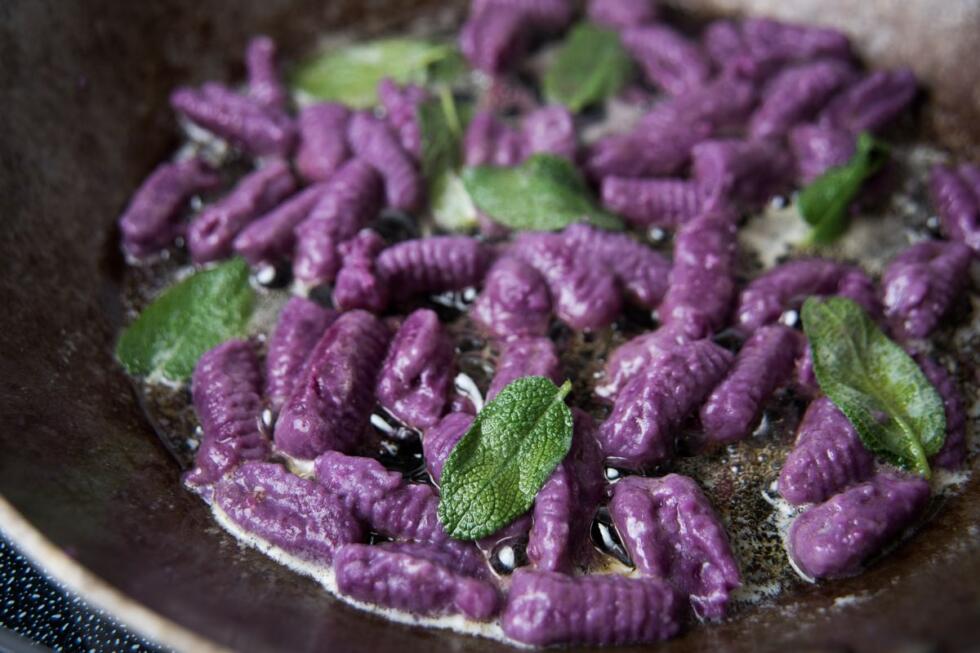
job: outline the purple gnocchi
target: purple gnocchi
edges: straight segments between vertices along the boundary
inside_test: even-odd
[[[675,228],[700,215],[711,197],[711,190],[698,182],[681,179],[650,179],[609,176],[601,180],[601,196],[604,207],[622,217],[634,226],[643,228],[650,227]]]
[[[230,340],[208,351],[199,359],[192,377],[192,400],[202,431],[202,437],[195,461],[195,467],[185,478],[185,483],[191,487],[199,488],[213,484],[243,461],[264,459],[269,453],[269,443],[259,430],[261,373],[255,349],[251,343],[240,340]]]
[[[405,150],[418,160],[421,154],[421,134],[417,116],[418,107],[430,97],[428,91],[422,87],[412,84],[401,87],[391,79],[385,78],[378,84],[378,97],[386,113],[386,119],[391,128],[397,133],[401,144]]]
[[[646,78],[652,83],[662,88],[669,94],[678,95],[703,85],[711,75],[712,69],[710,60],[697,43],[691,41],[675,30],[663,24],[649,24],[624,29],[620,34],[623,45],[638,63]]]
[[[869,73],[836,96],[821,112],[818,119],[819,123],[844,130],[855,136],[864,131],[876,132],[888,125],[910,105],[918,92],[916,75],[909,69],[905,68],[894,70],[882,70]]]
[[[602,26],[613,29],[623,29],[652,22],[657,19],[658,11],[652,0],[590,0],[587,4],[587,15],[590,21]]]
[[[938,213],[943,233],[951,240],[962,242],[971,248],[975,255],[980,252],[980,167],[970,164],[963,164],[957,169],[940,165],[935,166],[930,173],[929,189],[932,202]]]
[[[274,546],[290,555],[314,564],[332,563],[336,553],[345,545],[361,541],[366,534],[361,526],[337,498],[314,482],[297,476],[278,464],[259,462],[249,462],[240,466],[216,486],[214,494],[214,505],[221,514],[240,529]]]
[[[350,544],[339,549],[334,561],[337,587],[340,592],[357,600],[426,616],[460,614],[478,621],[486,621],[498,613],[500,600],[497,590],[491,583],[459,573],[455,566],[385,545],[377,546]]]
[[[187,244],[192,258],[196,263],[204,263],[228,257],[232,252],[234,239],[242,229],[262,214],[272,209],[293,192],[296,186],[295,181],[286,162],[275,159],[245,177],[223,198],[204,208],[191,223],[188,232]]]
[[[574,162],[578,146],[573,116],[564,106],[550,105],[535,110],[524,116],[521,123],[520,137],[523,147],[523,157],[538,153],[546,153],[562,157]]]
[[[262,156],[288,156],[295,141],[296,131],[292,120],[283,112],[269,110],[253,98],[245,97],[220,84],[211,82],[198,89],[180,87],[170,95],[171,106],[193,123],[251,154]]]
[[[596,388],[596,395],[607,398],[614,398],[627,383],[642,372],[657,356],[690,339],[681,332],[668,328],[662,328],[639,335],[617,347],[610,355],[604,368],[602,381]]]
[[[373,230],[365,229],[353,238],[343,243],[337,249],[343,261],[342,266],[337,275],[332,294],[335,305],[342,311],[361,309],[376,313],[382,312],[389,303],[389,290],[387,284],[378,271],[376,263],[378,254],[385,248],[385,241]]]
[[[649,247],[627,235],[601,230],[585,224],[575,224],[566,228],[563,233],[566,240],[576,249],[583,260],[593,258],[613,272],[627,299],[632,303],[643,308],[652,309],[658,305],[666,292],[670,265],[667,259]]]
[[[352,238],[372,220],[379,210],[382,189],[380,177],[371,166],[359,159],[353,159],[342,166],[330,180],[321,198],[306,220],[295,228],[296,246],[293,262],[293,273],[296,278],[308,285],[333,282],[341,263],[338,248],[339,244]]]
[[[676,328],[693,339],[709,336],[727,323],[735,293],[734,271],[735,227],[734,213],[729,208],[711,208],[697,218],[683,225],[675,236],[674,259],[670,273],[668,290],[658,310],[660,321],[664,326]]]
[[[328,451],[317,457],[314,467],[317,482],[338,498],[348,510],[359,519],[364,520],[371,516],[372,507],[387,496],[403,487],[404,481],[400,473],[387,470],[377,459],[343,454],[337,451]]]
[[[293,297],[286,304],[280,314],[275,328],[269,340],[266,359],[265,397],[272,410],[278,411],[291,395],[295,384],[299,379],[310,354],[325,331],[338,317],[337,313],[314,302],[300,297]]]
[[[468,125],[464,136],[463,147],[464,162],[467,166],[490,165],[503,167],[517,165],[524,157],[524,142],[519,131],[499,120],[490,111],[478,111]]]
[[[297,120],[299,139],[295,160],[297,171],[302,178],[309,182],[328,180],[351,155],[347,143],[347,127],[350,117],[349,108],[337,103],[321,102],[304,107],[299,113]]]
[[[380,404],[402,422],[414,428],[423,429],[435,425],[444,414],[454,377],[454,345],[434,311],[420,308],[408,316],[392,341],[381,371],[377,389],[377,397]]]
[[[660,478],[628,477],[621,480],[614,486],[609,512],[627,550],[638,571],[645,575],[667,580],[684,595],[688,596],[698,618],[716,620],[725,617],[730,593],[741,585],[741,575],[724,528],[698,484],[691,478],[677,474],[669,474]]]
[[[795,159],[797,176],[801,183],[808,184],[816,179],[832,168],[844,165],[850,161],[856,151],[856,138],[848,132],[838,128],[806,123],[793,128],[789,134],[789,144]]]
[[[459,42],[459,49],[473,67],[491,75],[496,75],[513,66],[527,50],[530,40],[528,26],[521,11],[515,8],[503,6],[489,11],[479,12],[474,8],[460,31]]]
[[[317,343],[291,396],[284,406],[277,421],[274,435],[277,448],[291,457],[311,460],[326,450],[350,450],[359,440],[373,406],[377,373],[385,355],[389,334],[386,326],[369,313],[362,311],[351,311],[340,316],[327,330]]]
[[[664,351],[652,360],[643,373],[632,378],[617,395],[611,414],[599,429],[599,439],[605,458],[618,466],[628,469],[642,470],[666,461],[673,455],[675,429],[704,400],[730,367],[733,357],[731,353],[708,340],[698,340],[677,345]]]
[[[378,271],[390,286],[405,294],[428,294],[454,290],[462,290],[480,285],[493,256],[492,250],[476,239],[463,236],[438,236],[404,241],[386,249],[379,255],[377,261]]]
[[[735,139],[706,140],[691,149],[692,173],[695,181],[714,195],[720,195],[734,202],[757,206],[762,204],[771,197],[786,189],[790,181],[786,172],[791,169],[791,162],[782,147],[773,142],[761,140],[747,141]]]
[[[386,123],[366,112],[356,112],[351,118],[348,125],[348,142],[355,155],[374,167],[382,177],[384,183],[386,203],[390,207],[409,212],[420,208],[424,198],[424,182],[411,156],[403,147]]]
[[[788,541],[789,554],[799,569],[812,578],[840,577],[857,573],[865,561],[895,539],[923,513],[929,501],[930,491],[928,482],[918,477],[907,477],[883,471],[869,481],[851,488],[808,510],[794,520],[789,532]]]
[[[164,163],[157,167],[137,189],[119,220],[123,248],[129,255],[140,258],[156,253],[164,249],[174,240],[181,228],[177,221],[191,196],[199,192],[212,189],[219,184],[220,178],[202,159],[194,157],[175,163]]]
[[[267,36],[257,36],[250,41],[247,47],[245,58],[245,62],[248,81],[248,95],[263,107],[272,112],[285,112],[288,96],[278,72],[276,60],[277,53],[274,41]]]
[[[553,342],[548,337],[538,337],[534,338],[519,338],[508,341],[504,346],[497,363],[496,370],[486,396],[487,401],[493,400],[499,392],[516,379],[526,376],[543,376],[558,384],[562,381],[560,362]]]
[[[713,390],[700,410],[700,420],[708,441],[727,444],[746,438],[758,422],[765,404],[775,391],[791,378],[802,343],[799,333],[780,324],[759,328],[746,342],[737,354],[731,370],[722,382]]]
[[[598,329],[609,325],[621,311],[621,301],[613,273],[604,266],[581,265],[576,252],[566,241],[560,233],[522,233],[509,250],[510,255],[518,258],[537,270],[545,279],[548,284],[556,316],[574,329]]]
[[[903,251],[890,262],[882,277],[882,291],[885,314],[897,334],[904,338],[925,338],[937,327],[967,283],[973,252],[964,244],[953,241],[926,241],[914,245]]]
[[[880,321],[883,313],[878,291],[874,282],[864,271],[856,267],[851,267],[844,272],[839,282],[835,292],[837,296],[851,299],[864,309],[873,320]]]
[[[531,266],[516,258],[506,256],[497,260],[487,273],[482,292],[473,305],[471,312],[472,318],[487,334],[499,338],[544,336],[547,332],[551,316],[551,299],[547,284],[543,276]]]
[[[835,92],[855,81],[855,72],[849,64],[835,59],[817,61],[788,68],[777,75],[766,87],[760,106],[751,116],[748,133],[754,138],[781,137],[797,124],[806,120],[822,108]]]
[[[857,433],[847,418],[827,397],[821,397],[810,403],[799,427],[795,445],[788,455],[779,475],[778,486],[780,494],[789,502],[795,505],[821,502],[850,485],[870,478],[874,471],[874,458],[861,442]]]
[[[506,604],[501,617],[501,625],[505,634],[516,641],[536,646],[563,645],[609,645],[635,643],[650,643],[665,640],[677,634],[681,629],[683,605],[682,600],[668,582],[652,578],[629,578],[613,575],[570,576],[555,572],[519,569],[514,574]]]
[[[572,19],[574,7],[569,0],[474,0],[472,4],[473,11],[478,14],[514,9],[520,12],[524,20],[534,29],[549,33],[553,33],[564,29]]]
[[[944,403],[946,423],[946,435],[942,448],[931,458],[930,463],[949,470],[961,468],[965,460],[967,452],[966,433],[966,412],[954,378],[942,365],[926,355],[916,355],[915,359],[929,381],[934,387]]]
[[[295,194],[264,215],[261,216],[242,230],[236,237],[233,243],[234,250],[253,266],[265,262],[271,263],[288,258],[293,252],[295,245],[295,228],[309,217],[313,209],[319,202],[330,185],[322,182],[310,186]]]
[[[665,131],[679,123],[689,125],[700,123],[710,126],[712,132],[726,129],[739,127],[748,118],[758,99],[758,92],[754,84],[746,80],[730,76],[723,76],[658,103],[639,121],[640,129]]]
[[[470,428],[474,419],[474,415],[462,412],[452,412],[445,416],[434,426],[425,430],[422,440],[424,457],[427,470],[434,483],[440,484],[442,467],[454,447]]]
[[[626,177],[654,177],[673,174],[679,171],[689,160],[691,148],[712,133],[711,126],[705,122],[689,122],[683,121],[669,127],[646,128],[642,125],[631,133],[610,135],[594,143],[587,152],[583,166],[591,178],[601,180],[609,176]]]

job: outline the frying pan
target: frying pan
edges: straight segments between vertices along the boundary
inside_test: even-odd
[[[177,83],[240,76],[238,60],[248,36],[260,32],[274,36],[288,56],[303,52],[321,31],[355,26],[366,32],[381,30],[435,7],[432,0],[270,0],[227,3],[216,0],[165,0],[145,3],[101,0],[9,0],[0,5],[0,298],[0,528],[27,554],[71,588],[150,637],[181,650],[318,651],[512,651],[495,642],[392,624],[343,605],[313,583],[240,546],[214,525],[203,503],[179,486],[176,465],[154,437],[110,352],[121,318],[119,283],[122,268],[113,223],[135,186],[175,143],[176,136],[166,93]],[[658,649],[673,652],[709,650],[918,651],[980,648],[980,479],[976,473],[966,489],[913,539],[860,577],[803,588],[715,627],[696,628]],[[800,0],[698,0],[687,7],[710,12],[744,10],[844,27],[875,63],[913,65],[930,88],[933,100],[920,121],[929,135],[962,154],[980,153],[980,0]],[[842,604],[834,599],[850,595],[862,598]]]

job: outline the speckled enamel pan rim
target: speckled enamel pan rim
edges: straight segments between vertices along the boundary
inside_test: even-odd
[[[14,544],[16,548],[44,571],[92,605],[103,610],[140,634],[162,645],[178,651],[188,651],[214,653],[230,651],[194,633],[149,609],[118,590],[71,558],[26,520],[4,497],[0,495],[0,532]]]

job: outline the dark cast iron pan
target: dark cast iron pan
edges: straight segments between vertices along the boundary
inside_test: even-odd
[[[110,351],[121,319],[118,282],[122,271],[113,223],[134,187],[174,144],[176,136],[166,97],[176,83],[239,76],[239,56],[249,35],[261,32],[274,36],[288,56],[306,49],[322,30],[396,23],[438,4],[429,0],[270,0],[226,2],[215,0],[8,0],[0,3],[0,462],[0,529],[31,557],[86,598],[163,643],[182,650],[233,649],[253,651],[512,651],[499,643],[388,623],[343,605],[313,583],[238,545],[213,523],[203,503],[179,486],[176,465],[153,435]],[[860,577],[806,588],[781,598],[777,606],[751,610],[719,626],[696,628],[658,651],[905,651],[968,650],[980,646],[980,481],[976,474],[964,494],[954,500],[912,540]],[[913,65],[929,86],[933,99],[922,120],[929,134],[956,151],[977,155],[980,137],[980,5],[974,0],[697,0],[692,8],[710,12],[743,10],[838,25],[848,30],[875,63]],[[833,609],[834,597],[858,593],[872,598]]]

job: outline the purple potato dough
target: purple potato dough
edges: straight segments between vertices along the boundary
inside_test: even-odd
[[[269,443],[259,430],[261,374],[257,355],[253,344],[242,340],[230,340],[211,349],[199,359],[194,371],[191,384],[193,405],[202,430],[201,442],[195,458],[195,467],[185,478],[186,485],[196,488],[213,484],[244,460],[263,460],[269,453]]]
[[[617,30],[646,24],[655,21],[658,15],[658,11],[652,0],[590,0],[587,4],[587,15],[590,21],[604,27]]]
[[[444,414],[455,373],[455,354],[454,345],[435,312],[427,309],[418,309],[408,316],[394,337],[382,368],[377,388],[377,399],[382,406],[403,423],[416,429],[424,429],[435,425]]]
[[[650,578],[628,578],[616,575],[601,575],[571,576],[555,572],[520,569],[514,573],[508,597],[501,618],[501,625],[505,634],[512,639],[535,646],[564,645],[605,645],[658,642],[675,636],[681,629],[683,604],[680,596],[666,581]]]
[[[460,614],[478,621],[487,621],[499,611],[500,598],[496,588],[488,582],[459,573],[455,566],[435,562],[424,557],[385,546],[350,544],[338,550],[334,563],[338,591],[360,601],[426,616]]]
[[[496,75],[511,67],[524,56],[529,46],[530,36],[529,27],[522,12],[512,7],[499,7],[490,11],[478,12],[474,9],[460,30],[459,43],[460,50],[473,67],[490,75]]]
[[[691,148],[711,134],[713,128],[706,122],[694,122],[682,121],[668,127],[644,128],[642,124],[631,133],[610,135],[599,140],[589,148],[583,166],[590,177],[599,181],[609,176],[626,177],[653,177],[675,174],[689,161]]]
[[[180,87],[171,94],[170,103],[173,109],[195,124],[251,154],[261,156],[288,156],[295,141],[296,131],[292,120],[284,112],[268,110],[253,98],[243,96],[220,84],[211,82],[198,89]]]
[[[857,433],[846,417],[825,395],[811,402],[798,429],[795,445],[788,455],[780,472],[778,484],[780,494],[792,504],[815,503],[823,501],[850,485],[870,478],[874,472],[874,458],[861,442]]]
[[[436,485],[440,483],[442,467],[455,446],[472,425],[475,415],[461,412],[452,412],[443,417],[436,425],[425,430],[422,440],[425,463],[430,476]]]
[[[888,265],[882,277],[882,291],[885,314],[892,326],[895,333],[904,338],[927,338],[947,313],[967,284],[973,252],[964,244],[954,241],[924,241],[909,247],[894,258]]]
[[[348,143],[355,154],[376,169],[383,179],[385,191],[386,202],[389,207],[409,212],[420,208],[424,199],[424,181],[411,156],[403,147],[386,123],[367,112],[355,112],[348,123]]]
[[[642,130],[656,130],[662,133],[680,124],[706,123],[713,131],[739,127],[746,121],[758,100],[758,92],[754,84],[749,81],[729,76],[723,76],[681,94],[657,103],[638,123]]]
[[[696,42],[692,42],[675,30],[663,24],[649,24],[624,29],[620,35],[624,47],[638,63],[648,81],[662,88],[670,95],[680,95],[705,84],[711,75],[711,62]]]
[[[492,401],[509,383],[526,376],[541,376],[551,379],[556,385],[562,382],[562,376],[560,362],[553,342],[548,337],[537,337],[535,338],[520,338],[511,340],[506,343],[499,357],[494,375],[486,395],[486,401]]]
[[[798,123],[805,121],[821,109],[836,92],[854,81],[855,77],[854,69],[847,63],[834,59],[816,61],[788,68],[777,74],[767,85],[760,106],[750,117],[749,132],[753,139],[784,136]]]
[[[447,545],[442,545],[424,542],[399,542],[393,541],[383,543],[377,546],[386,550],[409,554],[413,556],[451,568],[458,572],[470,577],[487,580],[491,580],[492,574],[486,559],[475,544],[457,541],[451,542]]]
[[[601,196],[604,207],[622,217],[633,226],[641,228],[655,227],[676,228],[701,214],[711,196],[711,190],[694,181],[668,178],[658,179],[628,178],[609,176],[601,180]]]
[[[221,178],[200,158],[194,157],[177,163],[165,163],[158,166],[142,183],[133,195],[119,221],[123,248],[130,256],[144,257],[165,249],[181,231],[176,221],[190,197],[199,192],[217,187]]]
[[[234,250],[253,266],[265,262],[272,263],[289,258],[295,246],[295,228],[308,218],[313,209],[323,196],[329,187],[328,183],[322,182],[310,186],[295,194],[244,228],[236,237],[233,243]]]
[[[781,325],[771,325],[758,329],[741,348],[728,375],[712,392],[700,410],[700,420],[709,441],[728,444],[745,438],[750,435],[760,419],[763,409],[774,392],[791,378],[802,344],[800,335],[792,329]]]
[[[544,277],[548,284],[556,316],[574,329],[587,330],[603,328],[611,323],[621,311],[621,300],[613,273],[606,266],[583,265],[576,252],[565,240],[561,234],[527,232],[520,235],[509,250],[509,254],[518,258],[534,268]]]
[[[841,166],[849,162],[855,153],[856,145],[855,137],[848,132],[837,128],[806,123],[794,127],[789,134],[789,143],[795,160],[798,180],[803,184],[808,184],[832,168]]]
[[[275,442],[280,451],[297,459],[312,459],[326,450],[349,451],[359,440],[374,404],[374,391],[377,375],[384,357],[389,336],[388,328],[370,313],[357,310],[343,314],[328,328],[315,347],[301,377],[289,399],[283,407],[275,428]]]
[[[787,189],[791,180],[790,175],[792,163],[784,148],[776,143],[762,140],[746,141],[735,139],[704,140],[691,150],[693,179],[713,195],[720,195],[736,203],[742,203],[755,207],[762,205],[771,197]]]
[[[551,316],[551,299],[546,280],[537,270],[518,259],[506,256],[497,260],[487,273],[482,291],[472,306],[471,317],[489,335],[503,339],[514,337],[542,336],[547,333]]]
[[[317,482],[339,498],[346,508],[359,519],[364,520],[370,516],[374,505],[405,485],[404,480],[400,473],[387,470],[379,461],[367,457],[348,455],[335,451],[327,451],[316,458],[314,468]]]
[[[929,501],[930,491],[928,482],[918,477],[909,477],[883,472],[869,481],[851,488],[818,505],[811,508],[795,519],[789,531],[788,544],[789,555],[801,571],[812,578],[840,577],[858,573],[863,562],[894,540],[923,513]]]
[[[304,107],[300,112],[297,120],[299,139],[295,160],[296,168],[300,176],[308,182],[329,180],[332,176],[350,156],[347,140],[347,127],[350,117],[350,109],[338,103],[321,102]]]
[[[284,87],[277,68],[277,49],[274,41],[269,36],[258,36],[251,39],[247,47],[245,58],[245,63],[248,81],[248,95],[263,107],[271,112],[285,112],[288,95]]]
[[[953,377],[943,366],[924,354],[920,354],[914,357],[928,380],[934,387],[944,403],[946,423],[946,434],[942,448],[930,460],[930,464],[951,470],[959,469],[965,461],[967,452],[966,433],[966,414],[961,395]]]
[[[568,0],[474,0],[472,4],[472,10],[474,14],[483,14],[487,12],[498,12],[507,9],[513,9],[520,12],[523,20],[535,30],[552,33],[562,30],[569,24],[572,19],[574,10],[573,4]]]
[[[277,412],[289,398],[296,383],[300,378],[311,352],[326,330],[338,317],[337,313],[314,302],[300,297],[293,297],[286,304],[280,314],[275,328],[269,339],[266,360],[265,398],[272,410]]]
[[[879,132],[910,106],[918,91],[917,79],[913,71],[907,68],[892,70],[880,70],[869,73],[833,98],[821,112],[818,119],[820,124],[831,126],[844,130],[855,136],[865,131]]]
[[[373,230],[365,229],[352,239],[341,244],[338,249],[343,261],[342,267],[337,274],[332,296],[335,305],[342,311],[361,309],[376,313],[382,312],[389,303],[389,287],[376,268],[377,257],[386,245],[383,238]]]
[[[341,262],[338,250],[339,244],[352,238],[372,220],[380,209],[382,190],[381,178],[370,165],[356,158],[346,163],[332,176],[322,197],[306,220],[296,227],[296,248],[293,264],[293,273],[298,280],[310,286],[333,281]]]
[[[964,165],[957,170],[938,164],[931,170],[929,184],[930,198],[940,218],[943,234],[951,240],[963,242],[973,250],[974,254],[980,253],[980,171],[974,166]]]
[[[603,380],[596,388],[596,394],[607,399],[614,399],[621,389],[632,379],[638,375],[659,355],[690,339],[677,329],[661,328],[654,331],[639,335],[617,347],[608,358],[603,371]]]
[[[204,263],[225,258],[232,254],[234,239],[243,228],[261,215],[272,209],[293,192],[297,186],[286,161],[274,159],[262,167],[242,178],[234,188],[223,198],[207,206],[195,217],[188,230],[187,245],[194,263]]]
[[[236,526],[251,535],[305,561],[318,564],[329,564],[343,545],[361,541],[365,534],[360,525],[338,499],[314,482],[294,475],[277,463],[247,462],[238,468],[216,486],[214,494],[214,505]]]
[[[476,239],[463,236],[436,236],[405,241],[383,250],[377,260],[378,272],[391,288],[396,288],[400,295],[430,294],[479,286],[493,257],[493,250]]]
[[[693,339],[705,337],[727,325],[735,293],[734,271],[735,237],[735,213],[729,207],[708,209],[700,216],[682,226],[675,235],[674,261],[670,272],[668,290],[658,310],[661,323],[665,326],[678,329]]]
[[[393,80],[385,78],[378,84],[378,97],[386,113],[385,117],[390,127],[397,133],[402,147],[417,160],[421,157],[421,134],[417,116],[418,107],[431,97],[425,88],[412,84],[401,87]]]
[[[617,396],[611,414],[599,429],[599,439],[606,459],[624,469],[641,470],[666,461],[673,454],[675,430],[688,415],[702,402],[731,366],[733,355],[709,340],[698,340],[677,345],[661,353],[650,362],[642,375],[637,375],[624,386]]]
[[[741,576],[725,530],[707,498],[694,480],[680,474],[669,474],[660,478],[626,477],[614,486],[609,512],[627,550],[638,571],[645,575],[667,580],[684,595],[688,596],[695,613],[700,619],[720,620],[726,615],[730,593],[741,585]]]
[[[524,142],[519,131],[501,121],[488,111],[479,111],[468,124],[463,143],[463,154],[465,166],[487,165],[502,166],[514,166],[524,159]]]
[[[550,105],[539,108],[524,116],[521,122],[520,136],[525,157],[537,153],[545,153],[559,156],[571,162],[575,161],[578,144],[573,115],[564,106]]]
[[[564,238],[578,251],[582,261],[594,256],[614,273],[627,299],[632,303],[643,308],[652,309],[658,305],[666,292],[670,265],[669,261],[651,248],[625,234],[601,230],[585,224],[575,224],[566,228],[563,233]]]

